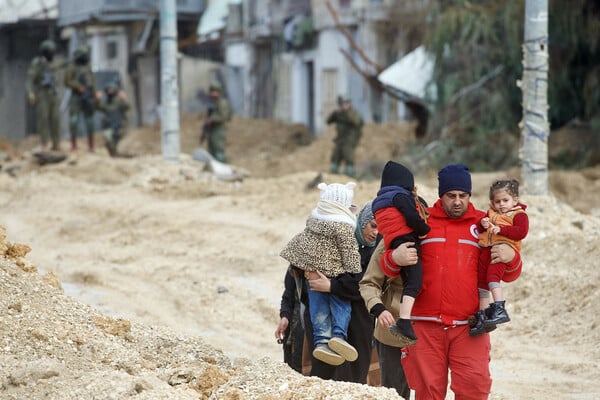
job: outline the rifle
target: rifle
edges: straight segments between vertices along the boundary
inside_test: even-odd
[[[210,106],[208,109],[207,114],[207,119],[203,125],[201,133],[200,141],[200,145],[201,144],[208,140],[209,132],[210,121],[208,121],[208,119],[214,111],[214,107]]]
[[[91,93],[90,86],[87,81],[85,74],[80,74],[78,80],[80,84],[84,87],[84,92],[79,95],[79,101],[81,110],[86,114],[93,114],[95,107],[95,94]]]
[[[43,73],[41,81],[41,86],[47,88],[53,88],[55,87],[55,83],[53,74],[49,71],[47,70],[43,72]]]

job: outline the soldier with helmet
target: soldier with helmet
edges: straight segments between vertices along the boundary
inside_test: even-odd
[[[331,157],[330,172],[337,174],[342,163],[344,163],[344,174],[350,176],[354,176],[354,153],[362,135],[362,131],[363,121],[358,112],[353,108],[349,97],[341,95],[338,99],[339,108],[332,112],[326,120],[327,124],[335,123],[336,127],[337,135],[334,141],[334,148]]]
[[[57,48],[53,40],[44,40],[39,47],[39,55],[34,58],[29,66],[26,88],[29,104],[35,107],[37,129],[41,137],[41,143],[43,150],[47,149],[49,141],[52,143],[52,150],[59,150],[60,135],[59,134],[59,104],[58,95],[56,87],[55,73],[51,64]]]
[[[98,105],[98,109],[104,113],[102,124],[103,133],[106,147],[111,157],[115,157],[119,155],[117,148],[119,141],[123,138],[125,131],[125,127],[127,120],[127,112],[130,107],[126,94],[119,86],[117,82],[112,81],[106,85]]]
[[[233,115],[228,100],[222,96],[222,87],[220,83],[214,81],[209,88],[209,94],[211,98],[211,105],[209,106],[207,116],[203,128],[200,142],[202,143],[206,140],[208,143],[208,151],[215,159],[221,162],[226,162],[225,151],[227,126],[226,125]]]
[[[71,147],[73,151],[77,149],[77,137],[80,120],[83,120],[87,136],[88,148],[90,152],[94,152],[94,123],[93,116],[97,104],[96,97],[96,80],[90,65],[90,50],[88,46],[82,45],[74,52],[73,59],[69,64],[65,72],[64,82],[66,87],[71,89],[72,93],[69,105],[70,123]]]

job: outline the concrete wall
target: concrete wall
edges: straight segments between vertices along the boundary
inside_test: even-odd
[[[31,134],[35,134],[37,130],[35,123],[35,108],[28,105],[26,91],[27,72],[32,59],[37,55],[40,43],[47,38],[47,28],[42,25],[29,29],[18,27],[11,31],[5,30],[0,33],[0,73],[0,135],[12,139],[22,139]],[[59,68],[56,74],[59,97],[60,99],[64,91],[62,85],[63,70]],[[67,117],[64,113],[61,117],[61,134],[64,135],[67,124]],[[58,53],[53,64],[60,65],[62,56]]]
[[[220,71],[221,67],[220,63],[185,56],[181,56],[179,63],[180,95],[180,107],[182,113],[194,113],[206,110],[208,103],[208,88],[211,82],[216,78]]]
[[[25,92],[25,84],[27,77],[27,71],[29,64],[28,60],[21,59],[21,60],[0,61],[0,135],[12,139],[20,139],[25,137],[26,133],[26,115],[28,111],[27,100]],[[0,60],[7,60],[7,55],[9,43],[4,36],[0,35]]]
[[[249,44],[241,41],[234,41],[227,43],[225,50],[225,66],[229,69],[231,74],[235,77],[235,81],[229,83],[228,88],[234,111],[238,114],[245,116],[251,116],[251,96],[254,81],[251,77],[251,67],[254,55]]]

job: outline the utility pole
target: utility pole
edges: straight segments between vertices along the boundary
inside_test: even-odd
[[[177,19],[176,0],[160,0],[160,59],[161,93],[160,115],[161,121],[161,135],[163,159],[166,161],[179,161],[180,143],[179,99],[177,65]]]
[[[523,54],[523,74],[522,81],[518,83],[523,91],[523,119],[520,125],[522,136],[522,148],[520,153],[522,166],[522,176],[525,192],[534,195],[548,195],[548,143],[549,131],[547,95],[548,87],[548,71],[549,67],[548,56],[548,0],[526,0]]]

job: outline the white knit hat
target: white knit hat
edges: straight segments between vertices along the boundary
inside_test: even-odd
[[[318,187],[320,190],[320,200],[324,200],[338,203],[345,207],[351,207],[354,195],[354,189],[357,183],[351,182],[344,185],[337,183],[333,183],[328,185],[323,182],[318,185]]]

